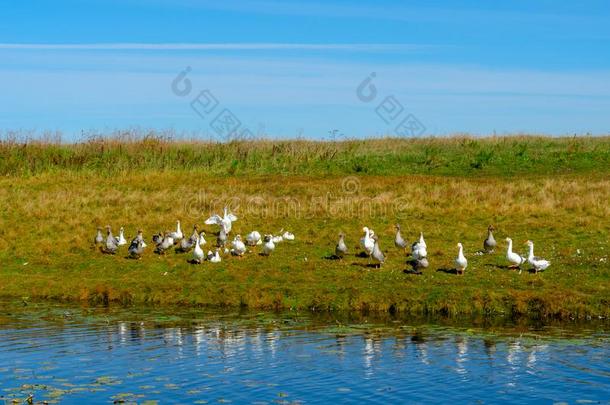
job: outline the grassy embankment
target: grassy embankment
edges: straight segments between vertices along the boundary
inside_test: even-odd
[[[73,145],[0,142],[0,296],[89,301],[281,308],[350,309],[457,315],[527,315],[550,317],[610,316],[610,244],[610,138],[576,138],[511,137],[478,139],[462,138],[439,139],[351,141],[336,143],[258,141],[249,143],[215,144],[164,141],[154,137],[141,140],[100,139]],[[293,230],[297,241],[281,243],[269,259],[252,253],[241,259],[227,257],[219,264],[189,265],[186,256],[173,253],[160,257],[150,248],[139,262],[124,259],[126,249],[116,256],[105,256],[89,247],[96,227],[111,224],[116,233],[124,225],[129,238],[139,226],[147,235],[170,228],[180,218],[187,232],[195,222],[201,226],[211,211],[217,211],[229,200],[239,218],[233,232]],[[421,229],[425,232],[431,266],[421,276],[404,274],[406,257],[393,246],[393,224],[398,221],[403,225],[403,234],[412,241]],[[552,266],[543,274],[518,273],[504,268],[505,236],[512,236],[518,251],[525,252],[524,240],[535,240],[537,254],[551,260]],[[366,268],[366,260],[354,256],[363,225],[371,226],[379,235],[388,260],[381,270]],[[463,278],[437,270],[452,267],[458,240],[464,244],[470,265]],[[489,222],[495,224],[500,248],[495,255],[477,256]],[[342,261],[328,260],[339,231],[345,232],[352,255]],[[204,226],[210,242],[215,227]]]

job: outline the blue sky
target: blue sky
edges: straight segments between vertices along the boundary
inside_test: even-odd
[[[394,135],[402,118],[415,117],[429,136],[466,132],[480,134],[524,132],[562,135],[577,133],[608,134],[610,126],[610,8],[605,1],[562,2],[545,0],[500,2],[478,1],[352,1],[334,0],[315,2],[280,0],[228,1],[164,0],[5,1],[0,4],[0,129],[61,130],[72,140],[84,130],[105,131],[131,127],[197,132],[210,137],[218,136],[209,123],[225,108],[255,135],[322,138],[335,128],[346,137]],[[219,102],[215,110],[202,118],[191,107],[191,102],[205,89]],[[173,79],[188,66],[192,92],[179,97],[170,90]],[[373,72],[377,98],[365,103],[355,95],[359,84]]]

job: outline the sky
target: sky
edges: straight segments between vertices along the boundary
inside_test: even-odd
[[[303,137],[316,139],[385,136],[439,136],[465,132],[477,135],[524,133],[561,135],[610,133],[610,7],[605,0],[572,2],[552,0],[496,2],[468,0],[390,1],[197,0],[11,1],[0,2],[0,130],[62,131],[67,139],[77,139],[87,133],[126,129],[169,130],[210,139],[225,139],[236,134],[286,138]]]

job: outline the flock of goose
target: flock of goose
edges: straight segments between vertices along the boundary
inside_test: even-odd
[[[190,262],[194,264],[199,264],[206,260],[215,263],[222,262],[221,252],[235,256],[242,257],[247,252],[247,246],[252,247],[262,245],[261,255],[268,256],[273,252],[277,244],[285,240],[295,240],[294,234],[281,230],[277,236],[267,234],[263,236],[257,231],[250,232],[243,241],[241,235],[236,235],[230,244],[231,248],[227,248],[229,235],[232,229],[232,223],[238,218],[225,207],[222,217],[216,213],[204,222],[208,225],[216,225],[220,227],[216,241],[215,251],[209,250],[206,255],[202,247],[207,244],[205,231],[200,232],[196,224],[191,235],[186,237],[182,231],[180,220],[176,224],[176,230],[153,235],[152,242],[155,246],[155,252],[162,255],[173,248],[178,253],[186,253],[192,251],[192,258]],[[106,228],[107,237],[105,239],[102,233],[102,228],[98,228],[93,244],[100,247],[101,252],[108,254],[116,254],[120,246],[128,245],[124,235],[124,228],[120,227],[119,237],[113,236],[111,228],[108,224]],[[147,246],[143,236],[143,232],[140,228],[128,248],[128,258],[139,259]]]
[[[549,261],[534,255],[534,246],[533,242],[528,240],[526,243],[529,248],[529,255],[526,257],[514,252],[511,238],[506,238],[507,246],[506,258],[509,263],[508,268],[519,269],[521,274],[521,266],[526,262],[530,264],[535,273],[547,269],[550,265]],[[376,261],[376,264],[379,268],[385,261],[385,256],[379,245],[379,238],[371,228],[363,227],[364,236],[360,240],[360,245],[368,258],[370,263],[371,259]],[[418,241],[412,244],[410,253],[411,259],[407,262],[412,265],[415,271],[419,271],[429,266],[427,248],[423,233],[421,232]],[[457,243],[458,253],[454,261],[456,273],[463,275],[468,265],[468,261],[464,254],[464,249],[462,243]],[[487,237],[483,242],[483,250],[479,253],[493,253],[497,245],[497,243],[493,235],[494,227],[489,225]],[[349,252],[345,240],[345,235],[340,233],[338,242],[335,248],[335,257],[341,259]],[[396,247],[407,253],[408,244],[401,234],[401,229],[399,224],[395,224],[396,231],[394,243]]]
[[[191,264],[199,264],[206,260],[215,263],[222,262],[221,252],[242,258],[248,247],[262,246],[261,255],[268,256],[273,252],[277,244],[285,240],[295,240],[294,234],[281,230],[278,235],[267,234],[263,236],[257,231],[250,232],[244,240],[239,234],[234,237],[228,249],[227,245],[233,222],[238,219],[225,207],[222,216],[215,214],[206,220],[204,224],[220,226],[214,251],[210,250],[206,254],[203,249],[206,234],[195,225],[190,236],[186,237],[181,230],[181,223],[177,220],[176,231],[153,234],[152,241],[155,246],[155,253],[164,254],[172,248],[178,253],[192,252]],[[528,240],[529,253],[526,257],[514,252],[511,238],[506,238],[507,246],[506,258],[510,268],[521,270],[521,266],[526,263],[530,264],[534,272],[543,271],[551,265],[549,261],[534,255],[534,243]],[[379,245],[378,235],[369,227],[362,228],[364,234],[360,241],[363,253],[369,260],[369,266],[373,259],[378,268],[385,262],[385,256]],[[99,247],[103,253],[116,254],[119,246],[128,245],[124,235],[124,228],[120,228],[119,237],[113,236],[110,225],[106,227],[107,237],[103,237],[101,228],[97,229],[94,244]],[[423,232],[420,232],[419,240],[411,245],[410,258],[408,262],[416,272],[429,267],[427,247]],[[128,257],[137,259],[141,257],[147,245],[144,239],[142,229],[137,234],[128,246]],[[464,274],[468,264],[462,243],[457,244],[458,254],[454,261],[456,274]],[[492,232],[496,229],[490,224],[481,253],[493,253],[497,244]],[[341,259],[349,252],[345,239],[345,234],[340,233],[338,242],[336,245],[334,258]],[[395,224],[395,246],[407,253],[408,244],[401,234],[400,224]]]

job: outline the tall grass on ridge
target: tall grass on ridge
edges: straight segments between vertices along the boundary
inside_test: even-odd
[[[106,136],[94,135],[75,143],[61,143],[61,134],[50,134],[42,139],[34,139],[12,132],[0,137],[0,176],[28,176],[57,171],[94,172],[100,175],[110,176],[129,170],[196,170],[219,176],[280,174],[317,175],[321,174],[340,175],[356,174],[367,175],[393,175],[426,174],[461,176],[531,174],[566,174],[576,172],[606,172],[610,166],[610,137],[571,137],[557,138],[523,135],[481,138],[462,136],[435,138],[352,140],[333,142],[298,140],[261,140],[225,143],[182,139],[174,139],[173,133],[144,133],[127,131]]]

